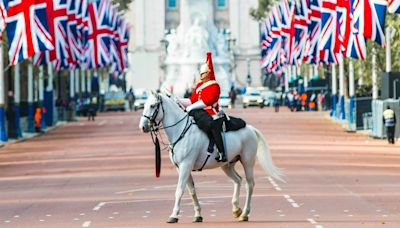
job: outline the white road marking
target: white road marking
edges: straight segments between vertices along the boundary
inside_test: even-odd
[[[79,218],[75,218],[72,220],[76,221],[79,221]]]
[[[149,218],[147,217],[149,216],[146,215],[142,216],[142,218]]]
[[[382,215],[382,217],[388,217],[388,215]]]
[[[114,217],[110,216],[109,219],[114,219]]]
[[[47,214],[46,217],[51,217],[52,215],[51,214]]]
[[[301,207],[288,195],[284,195],[284,198],[293,206],[291,207],[297,208]]]
[[[344,210],[345,213],[348,213],[350,211],[348,210]]]
[[[285,217],[287,215],[283,214],[278,215],[281,217]]]
[[[353,217],[353,215],[351,214],[349,214],[348,217]]]
[[[276,212],[280,213],[281,212],[283,211],[281,210],[276,210]]]
[[[149,190],[146,188],[143,188],[139,189],[134,189],[126,191],[117,192],[114,194],[123,194],[135,192],[145,191]]]
[[[84,216],[85,214],[86,213],[81,213],[80,216]]]
[[[383,211],[379,209],[377,209],[377,210],[375,211],[379,213]]]
[[[91,221],[85,221],[82,225],[82,227],[89,227],[91,223]]]
[[[99,123],[98,122],[98,126],[101,126],[105,124],[107,122],[104,120],[102,121]]]
[[[114,215],[118,215],[120,213],[118,212],[113,212]]]
[[[46,221],[42,219],[38,221],[43,222]]]
[[[148,211],[145,211],[146,214],[150,214],[152,212]],[[182,212],[182,211],[181,210],[181,212]]]
[[[279,186],[272,178],[273,177],[268,176],[267,178],[276,191],[282,191],[282,190]]]
[[[315,217],[319,217],[321,215],[317,214],[312,215]]]
[[[93,208],[93,211],[97,211],[101,209],[101,207],[105,205],[107,203],[105,202],[100,202],[97,206]]]
[[[213,210],[210,211],[214,213],[217,211],[213,209]]]
[[[19,218],[20,216],[19,215],[15,215],[14,218]]]
[[[313,209],[312,209],[309,211],[312,213],[317,211]]]
[[[307,221],[311,224],[315,226],[315,228],[323,228],[323,226],[318,224],[318,222],[311,218],[308,218]]]
[[[297,208],[301,207],[296,203],[292,203],[292,207]]]
[[[212,217],[216,217],[216,215],[214,214],[209,215]]]
[[[5,220],[4,223],[10,223],[12,221],[8,220]]]
[[[313,219],[310,218],[306,220],[308,221],[312,224],[317,224],[317,222]]]

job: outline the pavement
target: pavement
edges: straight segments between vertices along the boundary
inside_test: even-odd
[[[8,144],[0,149],[0,227],[199,227],[335,227],[400,227],[400,151],[398,145],[388,145],[386,141],[373,139],[363,134],[349,133],[325,117],[327,113],[317,112],[291,112],[283,108],[277,114],[270,108],[226,109],[229,114],[241,117],[262,131],[268,141],[275,164],[284,170],[286,183],[275,181],[265,174],[257,162],[255,172],[255,188],[249,222],[239,222],[231,216],[231,196],[233,192],[232,184],[220,169],[207,170],[193,174],[205,221],[201,224],[192,224],[193,210],[189,196],[186,192],[182,201],[182,213],[178,224],[166,224],[165,222],[172,210],[177,174],[165,151],[163,151],[161,177],[155,178],[154,161],[154,147],[148,134],[141,133],[138,128],[141,112],[119,113],[101,113],[93,123],[84,119],[63,125],[49,132],[20,143]],[[243,206],[245,187],[241,188],[241,206]],[[238,163],[237,169],[242,177],[244,171]]]

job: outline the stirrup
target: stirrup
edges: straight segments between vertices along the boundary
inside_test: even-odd
[[[227,162],[227,159],[225,155],[223,154],[225,153],[219,152],[218,152],[217,156],[214,158],[219,162]]]

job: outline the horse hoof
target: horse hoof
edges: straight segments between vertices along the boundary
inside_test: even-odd
[[[203,217],[199,216],[200,217],[195,217],[195,220],[194,218],[193,223],[198,223],[203,222]]]
[[[247,222],[249,218],[247,217],[249,216],[240,216],[239,221],[242,222]]]
[[[167,221],[167,223],[178,223],[178,218],[170,217]]]
[[[241,207],[240,209],[239,207],[236,211],[232,211],[233,216],[234,218],[238,218],[242,213]]]

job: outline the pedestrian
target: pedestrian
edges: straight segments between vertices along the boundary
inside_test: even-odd
[[[229,91],[229,96],[231,100],[231,107],[234,108],[235,106],[235,102],[237,95],[236,97],[236,92],[234,87],[232,85],[230,92]]]
[[[96,112],[96,108],[92,98],[90,98],[90,101],[88,107],[88,121],[93,120],[91,121],[95,121]]]
[[[130,89],[127,95],[127,99],[129,104],[129,108],[131,112],[133,109],[134,104],[135,100],[135,96],[134,93],[133,88],[130,88]]]
[[[388,105],[386,109],[383,113],[383,122],[386,128],[387,138],[389,144],[393,144],[395,143],[394,138],[395,134],[396,118],[394,111],[393,111]]]
[[[42,129],[41,120],[42,116],[41,114],[41,110],[39,106],[37,109],[36,107],[34,118],[34,123],[35,121],[34,125],[35,131],[39,133],[42,132],[41,127]]]

